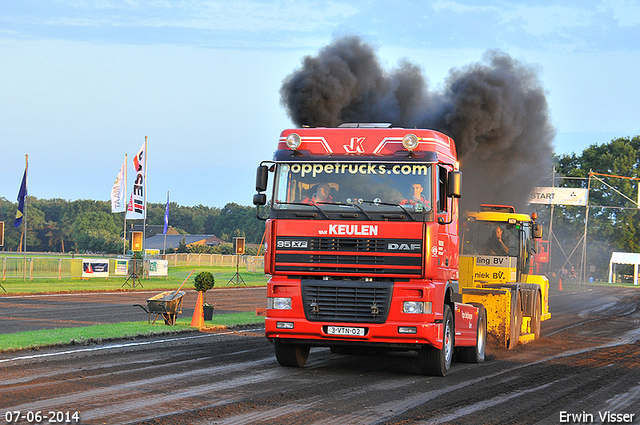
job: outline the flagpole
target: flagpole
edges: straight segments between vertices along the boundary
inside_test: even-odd
[[[23,280],[26,280],[26,266],[27,232],[27,196],[28,188],[25,192],[24,209],[23,234],[24,232],[23,253],[24,256],[23,261]],[[29,188],[28,187],[28,154],[25,154],[25,161],[26,162],[25,169],[25,178],[27,183],[25,187]]]
[[[145,240],[146,236],[146,222],[148,205],[147,202],[147,167],[148,153],[147,140],[149,138],[145,135],[144,154],[144,207],[143,230],[143,238],[142,242],[143,258],[143,265],[146,258]],[[143,276],[144,274],[144,268],[143,270]]]
[[[123,215],[123,256],[127,255],[126,254],[126,245],[127,241],[126,234],[126,219],[127,209],[128,205],[124,208]],[[124,172],[124,197],[123,197],[125,204],[126,202],[127,194],[126,190],[127,184],[127,170],[128,166],[127,159],[127,154],[125,154],[125,158],[124,163],[125,163]]]

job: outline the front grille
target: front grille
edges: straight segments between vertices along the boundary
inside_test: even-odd
[[[348,282],[308,280],[302,280],[302,293],[306,320],[315,321],[359,323],[384,323],[388,315],[393,288],[393,282],[366,282],[362,281]]]
[[[276,245],[275,268],[277,272],[304,272],[316,274],[323,273],[341,273],[353,275],[359,274],[372,275],[405,276],[420,276],[422,269],[422,245],[420,239],[330,238],[278,237]]]
[[[276,261],[279,263],[297,263],[313,265],[316,264],[347,264],[358,265],[401,266],[412,267],[418,269],[421,265],[421,257],[416,255],[412,256],[393,256],[371,255],[326,254],[283,254],[276,254]]]
[[[313,238],[309,240],[310,249],[316,251],[325,251],[378,252],[384,251],[386,246],[386,241],[382,239],[363,239],[341,238]]]

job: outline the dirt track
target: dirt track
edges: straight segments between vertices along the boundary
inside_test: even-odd
[[[231,331],[129,341],[108,345],[76,346],[31,352],[0,354],[0,416],[9,411],[79,411],[81,423],[225,424],[246,423],[292,424],[300,423],[477,424],[512,424],[605,423],[600,416],[610,412],[619,423],[640,423],[640,290],[597,289],[579,293],[553,293],[550,300],[553,318],[543,324],[542,339],[509,352],[489,348],[487,361],[481,365],[454,364],[447,378],[420,377],[415,354],[407,353],[372,356],[344,356],[331,354],[328,349],[312,349],[307,365],[301,369],[282,368],[276,364],[272,348],[261,330]]]
[[[3,333],[67,327],[73,327],[130,321],[140,321],[149,318],[145,310],[133,305],[138,303],[146,307],[146,300],[161,291],[140,291],[30,295],[0,295],[0,328]],[[266,287],[241,287],[237,288],[216,288],[207,292],[207,301],[215,305],[215,314],[243,311],[253,311],[259,307],[264,308],[266,303]],[[196,290],[186,290],[183,298],[182,313],[179,318],[192,317],[197,295]]]

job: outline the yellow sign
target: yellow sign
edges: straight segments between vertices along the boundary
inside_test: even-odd
[[[143,247],[143,232],[136,231],[132,231],[134,232],[131,232],[131,250],[135,252],[141,252]]]
[[[235,249],[234,251],[236,255],[244,255],[245,253],[245,238],[241,237],[235,237],[234,240]]]

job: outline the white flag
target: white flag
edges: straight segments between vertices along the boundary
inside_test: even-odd
[[[146,137],[145,141],[137,154],[134,158],[133,162],[136,175],[126,215],[126,220],[137,219],[146,219],[146,180]]]
[[[112,188],[111,195],[111,205],[112,213],[124,212],[126,208],[126,157],[125,155],[125,159],[118,174],[114,184]]]

